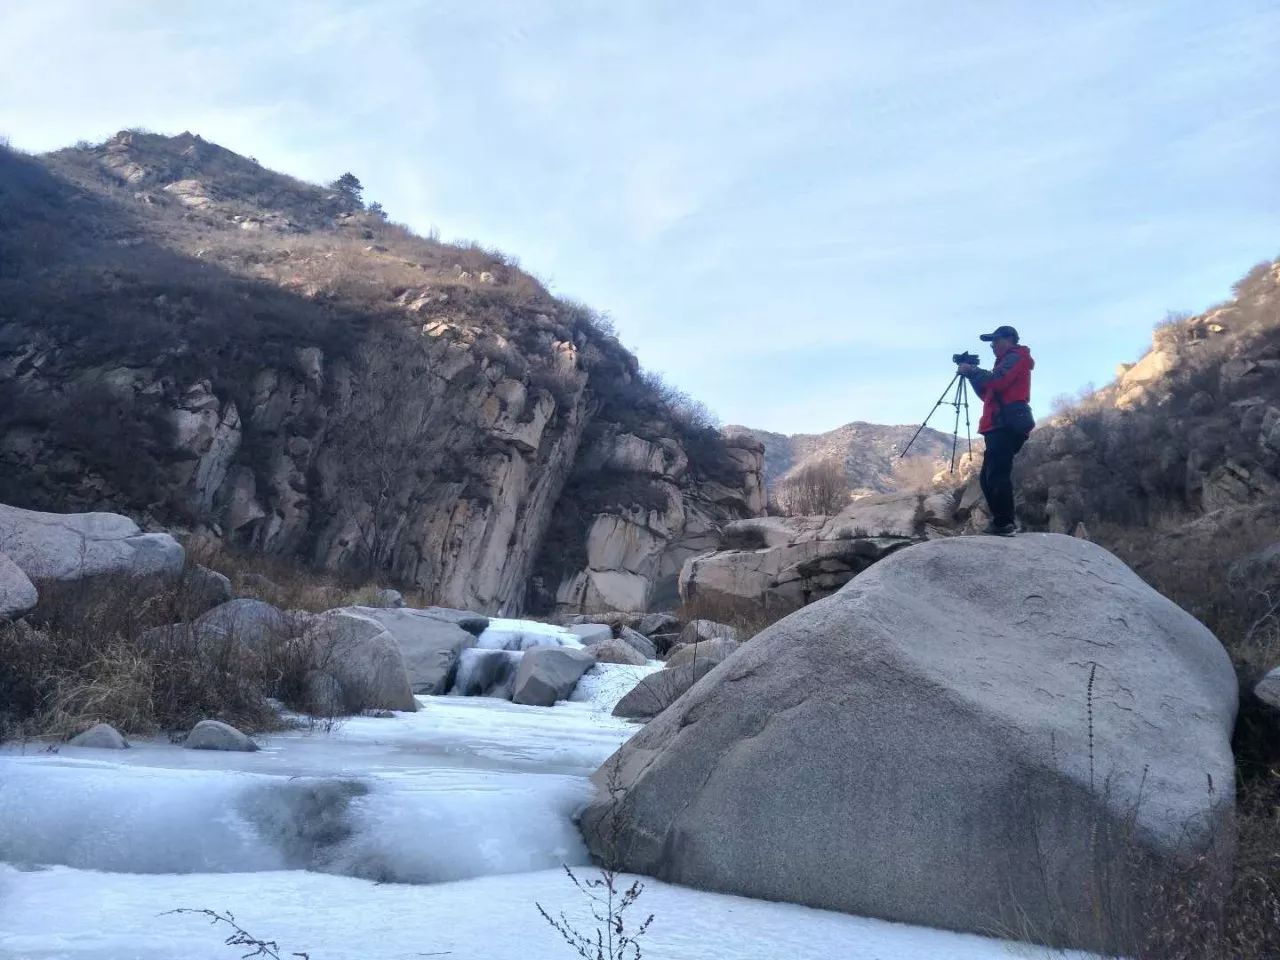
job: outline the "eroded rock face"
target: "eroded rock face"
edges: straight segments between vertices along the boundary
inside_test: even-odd
[[[1156,874],[1230,837],[1234,778],[1230,741],[1236,708],[1236,679],[1225,652],[1211,633],[1100,548],[1070,537],[1031,533],[1012,540],[981,537],[946,538],[903,549],[865,572],[837,593],[774,624],[724,660],[630,740],[596,777],[621,779],[622,833],[612,851],[622,868],[686,885],[934,926],[977,931],[1013,923],[1015,906],[1052,940],[1100,949],[1087,877],[1095,843],[1136,845],[1141,865]],[[584,835],[600,855],[612,802],[603,796],[583,816]],[[1126,876],[1106,896],[1149,887],[1147,875],[1132,888]],[[1113,865],[1124,860],[1119,849],[1104,850]],[[1136,834],[1124,827],[1136,815]]]
[[[0,402],[42,414],[11,419],[0,434],[0,499],[48,509],[120,510],[163,526],[332,570],[353,568],[451,607],[514,615],[535,595],[542,610],[643,609],[663,587],[674,603],[676,575],[686,556],[705,550],[722,522],[764,510],[758,444],[706,428],[642,374],[637,360],[577,305],[560,302],[510,263],[443,276],[436,263],[448,246],[395,233],[335,191],[299,183],[196,137],[123,133],[104,144],[40,158],[0,155],[0,178],[15,185],[10,208],[55,211],[47,218],[14,216],[20,272],[30,276],[38,311],[21,302],[0,328]],[[44,270],[21,237],[31,227],[86,239],[68,275]],[[122,276],[118,241],[156,251]],[[83,314],[84,290],[94,290],[94,311]],[[304,232],[304,245],[278,242]],[[134,196],[121,207],[122,182]]]
[[[939,529],[949,529],[953,519],[945,513],[954,503],[910,493],[877,495],[857,500],[835,517],[771,517],[739,521],[726,525],[720,550],[688,560],[681,573],[680,594],[687,601],[697,598],[728,604],[758,604],[769,610],[787,611],[829,595],[872,564]]]

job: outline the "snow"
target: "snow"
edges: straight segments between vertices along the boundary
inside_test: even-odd
[[[595,874],[572,818],[591,794],[590,774],[637,728],[610,715],[618,699],[660,665],[600,664],[583,677],[571,701],[540,709],[489,698],[421,697],[419,712],[347,719],[336,726],[257,737],[263,748],[255,753],[188,751],[160,739],[136,741],[126,752],[62,746],[55,752],[0,748],[0,959],[232,958],[241,954],[201,917],[159,915],[178,906],[229,910],[252,932],[319,960],[403,958],[446,950],[454,958],[539,960],[573,955],[535,910],[538,902],[587,926],[585,901],[559,867],[567,863],[587,877]],[[644,953],[651,958],[803,958],[988,960],[1012,956],[1049,956],[1026,946],[685,889],[649,880],[636,911],[656,916]],[[494,644],[522,646],[559,629],[494,620]]]

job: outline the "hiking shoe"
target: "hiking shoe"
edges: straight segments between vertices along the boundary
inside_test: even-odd
[[[990,523],[984,531],[984,534],[992,536],[1008,537],[1012,537],[1016,535],[1018,529],[1014,523],[1002,524]]]

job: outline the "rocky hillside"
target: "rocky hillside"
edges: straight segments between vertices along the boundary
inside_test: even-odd
[[[838,459],[844,464],[851,492],[858,494],[885,492],[893,489],[894,467],[901,452],[916,431],[917,426],[897,426],[852,422],[825,433],[788,435],[744,428],[761,442],[765,449],[765,482],[771,489],[779,481],[814,463]],[[936,462],[940,470],[950,461],[953,436],[927,427],[911,449],[911,457],[920,456]]]
[[[1114,383],[1065,410],[1034,435],[1019,458],[1020,511],[1027,522],[1054,531],[1073,531],[1078,524],[1168,528],[1210,514],[1273,503],[1280,492],[1280,261],[1259,264],[1235,286],[1233,298],[1199,315],[1168,320],[1155,331],[1151,349],[1138,363],[1122,365]]]
[[[375,571],[442,604],[477,610],[643,608],[673,588],[679,567],[724,522],[762,512],[761,447],[749,437],[723,435],[686,400],[646,374],[600,319],[580,305],[557,300],[512,261],[496,253],[419,238],[362,203],[356,181],[324,189],[289,178],[189,133],[174,137],[124,131],[108,141],[35,158],[0,151],[0,500],[36,509],[109,511],[328,569]]]

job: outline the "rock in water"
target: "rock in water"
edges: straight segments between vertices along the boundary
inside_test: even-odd
[[[251,752],[256,751],[260,748],[246,735],[231,725],[215,720],[203,720],[195,725],[182,745],[188,749]]]
[[[98,723],[68,741],[70,746],[107,749],[126,749],[130,746],[123,736],[112,726],[106,723]]]
[[[642,656],[642,660],[651,660],[657,658],[657,650],[655,645],[649,637],[637,631],[627,627],[622,627],[618,639],[629,646]]]
[[[19,617],[36,606],[38,599],[37,590],[25,573],[6,554],[0,553],[0,621]]]
[[[569,697],[581,676],[594,665],[595,659],[590,650],[567,647],[537,647],[523,653],[516,675],[512,699],[515,703],[540,706],[550,706]]]
[[[635,720],[648,720],[664,711],[719,663],[708,660],[698,660],[654,673],[644,678],[618,702],[613,711],[614,716]]]
[[[715,664],[725,659],[742,645],[735,640],[724,638],[715,638],[681,646],[675,650],[667,660],[666,667],[670,669],[698,661],[705,661]]]
[[[311,632],[312,642],[318,644],[318,656],[326,671],[338,681],[349,702],[359,702],[364,708],[410,711],[418,710],[404,658],[394,637],[382,623],[354,608],[341,608],[326,612],[315,619]]]
[[[457,611],[442,610],[438,615],[432,609],[352,607],[347,609],[380,623],[397,643],[404,661],[413,694],[436,695],[446,693],[454,676],[460,654],[476,645],[476,634],[464,628],[461,624],[473,621],[487,623],[485,618]]]
[[[176,578],[184,567],[184,550],[169,534],[144,534],[133,521],[124,516],[107,513],[53,514],[0,505],[0,547],[30,579],[72,580],[110,574],[137,576],[159,575]]]
[[[609,798],[598,798],[583,815],[583,833],[597,856],[611,848],[619,867],[684,885],[958,930],[1029,929],[1044,940],[1101,950],[1112,937],[1096,927],[1090,891],[1101,856],[1121,886],[1103,893],[1114,901],[1130,890],[1150,890],[1150,876],[1230,837],[1234,779],[1230,740],[1237,702],[1236,678],[1224,650],[1211,633],[1100,547],[1070,537],[1032,534],[1011,540],[978,537],[942,539],[905,549],[869,569],[841,590],[764,630],[629,741],[595,776],[601,788],[615,778],[623,808],[615,819]],[[612,822],[621,822],[621,836],[609,838]],[[1123,876],[1130,861],[1142,876]]]

